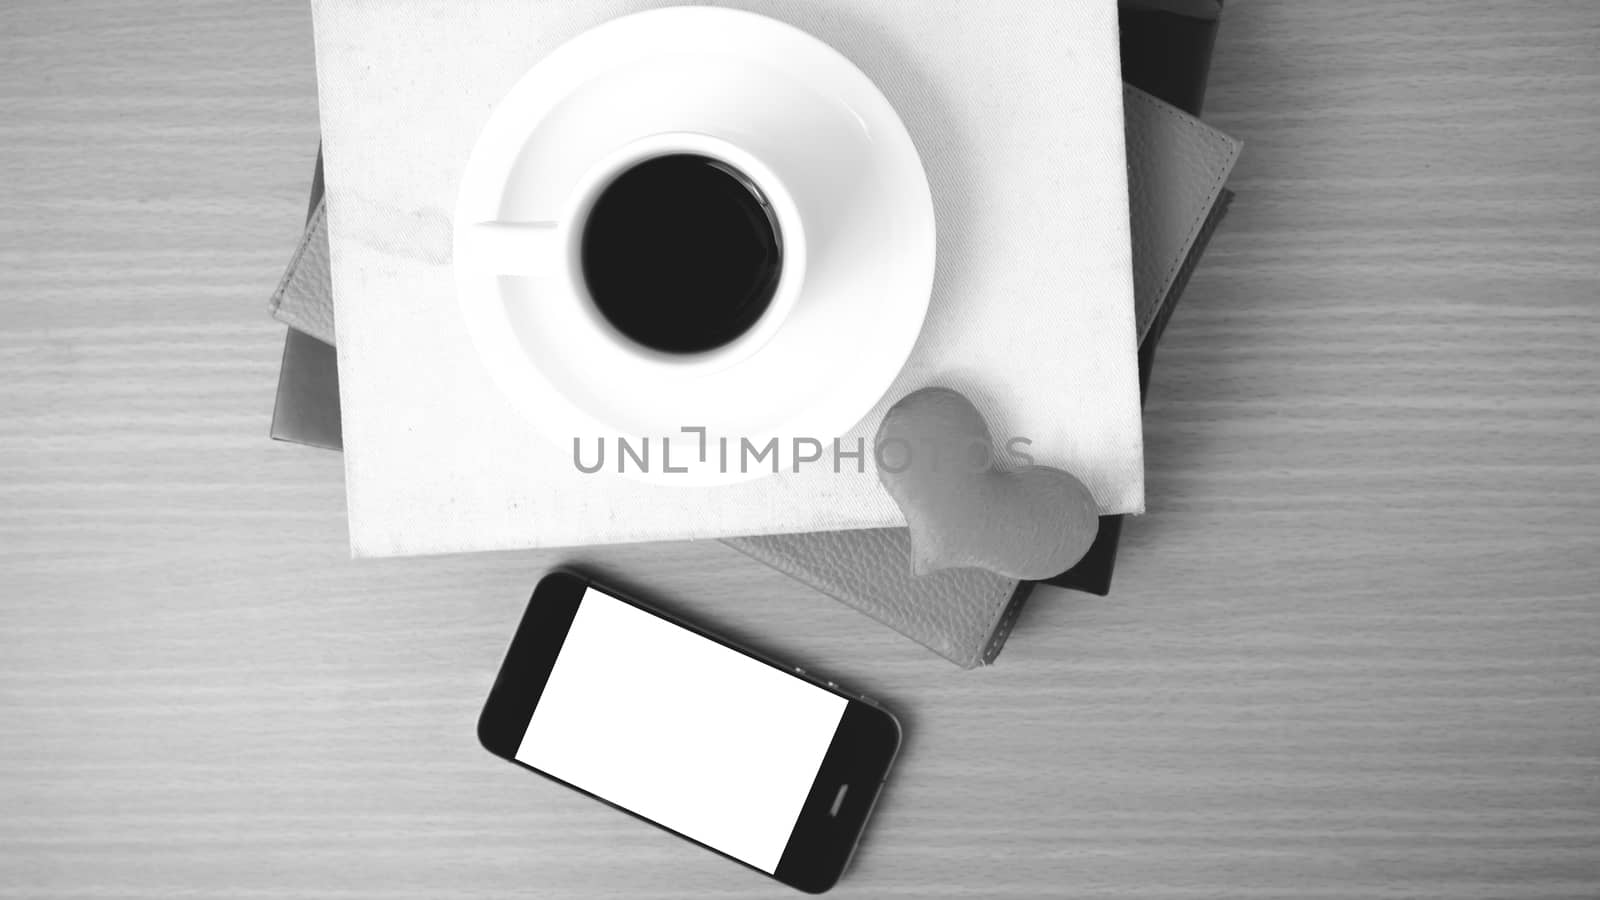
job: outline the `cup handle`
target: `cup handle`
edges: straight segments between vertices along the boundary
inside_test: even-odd
[[[506,222],[490,221],[473,224],[465,233],[466,240],[459,247],[455,264],[471,271],[487,274],[520,275],[545,275],[558,269],[559,253],[556,222]]]

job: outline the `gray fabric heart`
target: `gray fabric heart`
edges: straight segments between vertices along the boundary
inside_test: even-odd
[[[903,512],[910,530],[914,572],[919,575],[944,568],[977,567],[1022,580],[1046,579],[1073,567],[1091,547],[1098,530],[1098,506],[1086,486],[1072,474],[1056,468],[1035,465],[1008,472],[993,465],[1004,449],[995,447],[985,419],[964,395],[946,388],[925,388],[907,395],[888,410],[878,430],[875,443],[879,479]]]

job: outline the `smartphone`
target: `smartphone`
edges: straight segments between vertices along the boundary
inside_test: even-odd
[[[478,722],[479,740],[488,751],[802,890],[816,894],[831,888],[846,868],[901,742],[898,720],[873,701],[770,660],[571,573],[556,571],[538,583]]]

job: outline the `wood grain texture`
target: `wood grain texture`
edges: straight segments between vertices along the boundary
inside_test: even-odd
[[[300,224],[317,127],[308,13],[300,3],[8,2],[0,17],[0,798],[0,897],[787,896],[758,877],[483,755],[471,725],[529,586],[552,563],[582,562],[711,625],[881,697],[907,720],[908,750],[840,897],[1594,897],[1600,889],[1600,44],[1600,4],[1573,2],[1230,2],[1219,43],[1208,118],[1249,143],[1233,183],[1239,197],[1165,338],[1147,417],[1151,513],[1128,526],[1112,599],[1041,591],[994,669],[967,673],[715,543],[352,563],[345,559],[340,460],[265,439],[282,332],[263,311]]]

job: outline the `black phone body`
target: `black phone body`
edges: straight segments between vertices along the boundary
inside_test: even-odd
[[[833,886],[847,866],[900,744],[900,725],[892,715],[870,700],[746,650],[681,620],[609,591],[576,574],[556,571],[539,581],[479,719],[479,741],[490,752],[804,891],[817,894]]]

